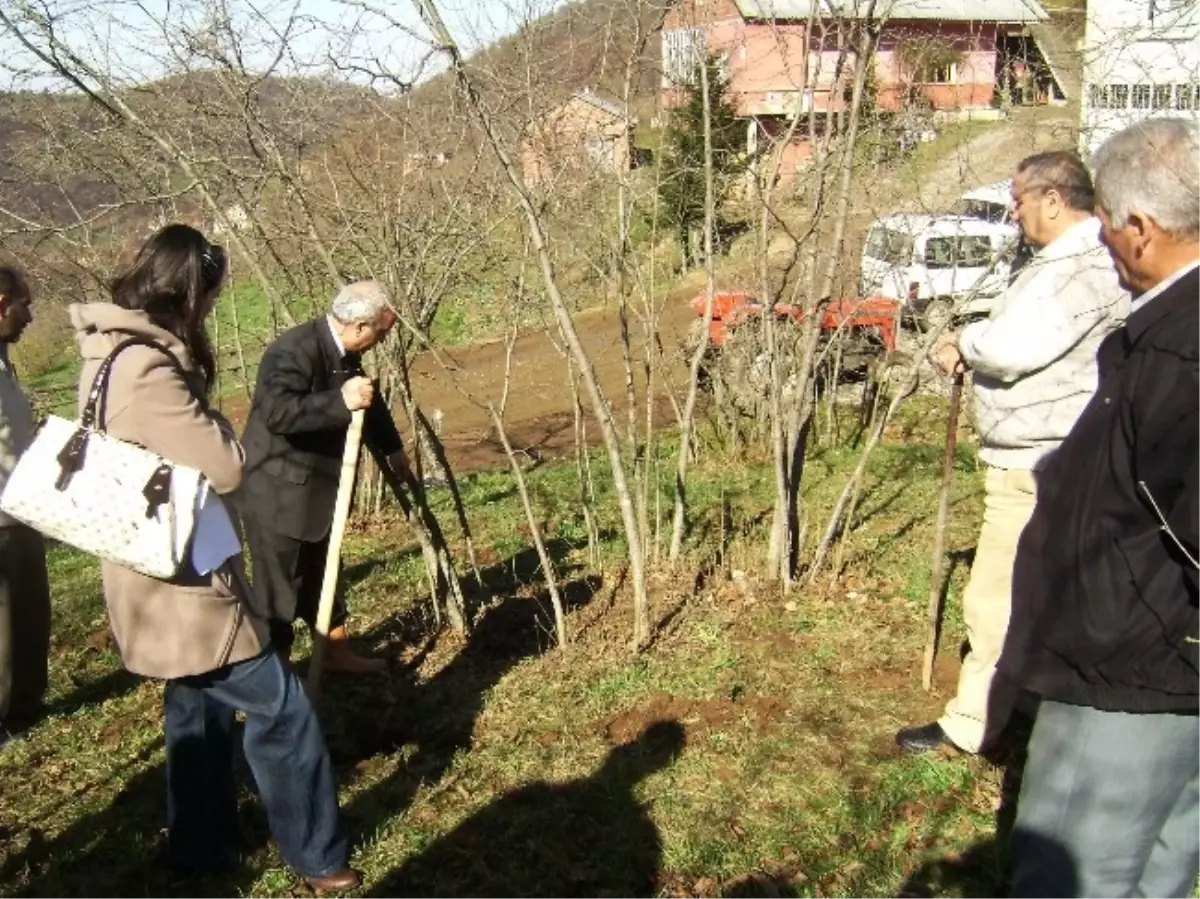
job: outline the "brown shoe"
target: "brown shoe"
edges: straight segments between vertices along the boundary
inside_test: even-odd
[[[325,671],[345,673],[355,675],[385,674],[388,669],[387,660],[363,657],[354,653],[348,642],[348,635],[344,625],[331,629],[328,637],[322,666]]]
[[[359,874],[352,869],[346,868],[328,875],[318,877],[308,876],[304,878],[307,884],[315,891],[322,893],[340,893],[357,888],[361,882]]]

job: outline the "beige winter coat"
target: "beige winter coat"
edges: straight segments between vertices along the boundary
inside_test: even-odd
[[[242,478],[243,453],[230,424],[214,411],[206,411],[196,398],[204,387],[186,348],[178,338],[153,324],[145,313],[123,309],[111,304],[71,305],[69,312],[83,364],[79,388],[79,406],[81,411],[100,364],[118,343],[133,335],[151,338],[170,349],[187,372],[195,374],[192,392],[165,355],[149,347],[133,346],[122,351],[113,367],[108,394],[106,425],[110,435],[145,447],[168,460],[196,468],[206,476],[216,494],[227,494],[237,488]],[[202,673],[258,655],[268,643],[266,623],[251,616],[244,575],[235,578],[222,569],[208,577],[185,570],[173,581],[162,581],[106,561],[102,565],[103,586],[112,630],[127,668],[141,675],[166,679]],[[243,572],[241,557],[226,563]]]

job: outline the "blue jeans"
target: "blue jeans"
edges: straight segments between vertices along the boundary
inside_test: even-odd
[[[331,761],[315,714],[297,676],[269,648],[256,657],[204,674],[167,681],[164,694],[167,755],[169,845],[173,864],[204,869],[225,864],[236,858],[236,793],[233,777],[233,723],[236,709],[245,712],[243,749],[266,809],[271,830],[284,861],[304,876],[324,876],[346,867],[347,845],[341,826]]]

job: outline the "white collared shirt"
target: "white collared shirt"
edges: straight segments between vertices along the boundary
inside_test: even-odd
[[[32,442],[35,430],[35,419],[31,403],[21,388],[8,355],[9,347],[7,343],[0,343],[0,491],[4,487],[19,457]],[[17,523],[13,519],[0,511],[0,527],[7,527]]]
[[[1179,269],[1174,273],[1135,298],[1131,302],[1130,314],[1135,312],[1194,270],[1200,265],[1200,260],[1194,260]]]
[[[327,315],[326,318],[332,337],[339,353],[339,358],[345,357],[347,353],[338,331],[338,323],[331,315]]]

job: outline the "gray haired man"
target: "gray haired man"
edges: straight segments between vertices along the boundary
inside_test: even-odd
[[[1014,896],[1191,896],[1200,866],[1200,769],[1198,617],[1200,534],[1200,141],[1195,120],[1160,118],[1134,125],[1105,141],[1094,159],[1097,208],[1102,238],[1133,301],[1129,318],[1098,348],[1099,388],[1067,438],[1039,474],[1037,507],[1019,542],[1014,569],[1012,620],[994,684],[990,733],[1001,728],[1021,689],[1040,697],[1014,826],[1011,851]]]
[[[44,539],[40,534],[0,512],[0,742],[6,741],[10,733],[24,729],[39,716],[48,678],[48,660],[51,614]],[[34,431],[34,414],[9,358],[9,347],[18,341],[32,320],[32,294],[24,275],[16,268],[0,267],[0,487],[2,491],[19,456],[31,443]]]
[[[956,693],[937,722],[901,728],[896,739],[903,748],[922,753],[946,742],[972,754],[980,750],[987,724],[988,699],[997,660],[1004,645],[1012,596],[1012,571],[1017,541],[1035,505],[1035,472],[1067,434],[1096,388],[1096,351],[1101,341],[1124,320],[1130,302],[1100,241],[1100,223],[1093,213],[1093,182],[1081,159],[1071,151],[1050,151],[1020,161],[1012,184],[1012,210],[1024,237],[1037,250],[996,303],[988,320],[970,324],[957,334],[946,334],[934,351],[935,362],[948,373],[963,365],[974,372],[975,425],[980,437],[980,458],[986,463],[984,519],[962,603],[971,651],[962,662]]]
[[[313,627],[320,593],[346,435],[353,410],[365,409],[364,442],[398,473],[406,475],[409,469],[402,442],[385,402],[361,369],[361,354],[384,338],[397,321],[383,286],[373,281],[360,281],[343,288],[334,300],[329,314],[286,331],[267,348],[260,363],[255,394],[243,438],[247,465],[238,501],[252,558],[256,596],[271,624],[271,642],[287,658],[294,640],[292,621],[298,617]],[[348,645],[343,585],[339,584],[325,662],[326,669],[364,675],[386,670],[386,661],[357,656]]]

